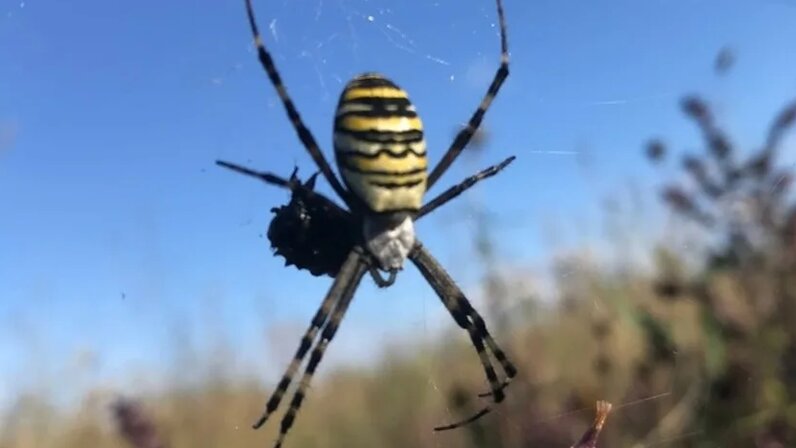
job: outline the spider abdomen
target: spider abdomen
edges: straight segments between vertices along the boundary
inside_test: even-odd
[[[334,127],[334,146],[337,163],[346,185],[369,210],[377,213],[412,212],[419,209],[426,189],[427,171],[426,145],[423,135],[422,123],[407,94],[391,81],[380,75],[371,73],[358,76],[348,83],[342,92],[336,113]]]

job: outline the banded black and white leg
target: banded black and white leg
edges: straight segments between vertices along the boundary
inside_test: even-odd
[[[429,175],[427,182],[427,189],[430,189],[461,153],[478,129],[486,113],[509,73],[509,58],[507,38],[507,31],[502,0],[496,0],[500,32],[501,48],[500,64],[489,87],[478,107],[469,120],[466,126],[460,130],[449,148]]]
[[[515,160],[516,156],[510,156],[499,164],[491,166],[467,178],[463,181],[451,187],[423,205],[416,215],[415,220],[419,219],[423,216],[428,214],[455,198],[482,180],[493,176],[497,174]]]
[[[284,107],[290,121],[296,132],[299,139],[337,195],[351,208],[352,204],[348,192],[343,186],[334,173],[331,167],[323,155],[317,142],[311,132],[304,123],[290,96],[279,74],[272,57],[266,48],[256,22],[251,0],[246,0],[246,6],[249,23],[253,34],[259,60],[275,89]]]
[[[328,296],[334,296],[339,298],[329,319],[323,328],[320,337],[311,354],[308,363],[291,400],[290,405],[281,422],[279,435],[274,448],[280,448],[295,419],[295,418],[303,403],[306,391],[316,370],[322,359],[326,349],[334,337],[354,296],[356,290],[363,277],[368,269],[368,260],[361,247],[355,247],[348,256],[333,284]]]
[[[517,374],[517,369],[494,340],[490,334],[483,320],[447,272],[423,246],[420,242],[417,242],[409,257],[435,291],[458,325],[467,331],[479,357],[491,390],[491,395],[494,403],[500,403],[504,398],[503,389],[507,383],[499,380],[493,364],[489,356],[490,351],[499,364],[508,381]],[[486,406],[472,416],[454,423],[434,428],[436,432],[457,428],[478,419],[491,411],[491,406]]]
[[[263,425],[280,404],[295,375],[310,349],[314,345],[318,333],[322,328],[321,341],[328,332],[325,327],[330,320],[343,318],[339,311],[345,300],[349,300],[353,293],[361,278],[358,273],[361,268],[365,272],[367,265],[367,260],[361,248],[355,247],[341,268],[330,290],[322,302],[303,337],[293,358],[277,386],[268,400],[264,411],[260,418],[252,425],[256,430]],[[349,305],[345,303],[345,308]]]

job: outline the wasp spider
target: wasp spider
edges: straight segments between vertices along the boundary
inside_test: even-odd
[[[380,287],[390,286],[407,258],[415,265],[439,297],[457,324],[469,334],[490,385],[489,395],[495,404],[504,400],[504,388],[517,371],[487,330],[485,323],[450,276],[414,235],[414,222],[460,194],[481,180],[496,174],[513,161],[511,157],[468,178],[423,205],[423,197],[460,154],[478,129],[483,117],[509,73],[509,60],[502,0],[496,0],[501,42],[501,60],[492,82],[478,107],[437,165],[429,173],[422,123],[406,92],[382,75],[367,72],[348,82],[341,95],[334,120],[334,152],[343,183],[338,180],[311,133],[303,122],[287,91],[258,30],[250,0],[246,0],[247,13],[260,61],[281,100],[298,137],[328,182],[347,207],[343,208],[313,189],[317,174],[304,183],[294,174],[288,179],[221,161],[217,164],[292,191],[290,204],[275,209],[268,236],[277,254],[285,257],[286,262],[317,275],[329,274],[335,279],[302,339],[293,359],[267,403],[263,414],[253,426],[259,429],[278,407],[308,353],[310,357],[281,425],[276,447],[281,446],[303,402],[307,388],[363,277],[368,273]],[[452,429],[473,421],[491,411],[488,405],[468,418],[434,430]],[[492,359],[497,361],[505,377],[499,380]]]

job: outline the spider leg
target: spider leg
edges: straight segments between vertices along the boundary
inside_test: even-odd
[[[416,220],[426,215],[455,198],[480,181],[493,176],[497,174],[516,159],[512,155],[499,164],[491,166],[467,178],[462,182],[451,187],[421,207],[414,220]]]
[[[388,272],[388,278],[384,279],[376,266],[371,263],[369,266],[369,272],[374,281],[379,288],[385,288],[391,286],[395,282],[397,275],[397,270],[392,270]]]
[[[458,325],[467,331],[480,359],[486,376],[490,384],[491,394],[495,403],[499,403],[504,399],[503,386],[498,378],[486,348],[491,351],[500,364],[503,371],[509,377],[513,377],[518,373],[516,369],[490,335],[483,320],[466,299],[463,293],[450,276],[421,244],[417,241],[409,257],[440,298]],[[491,407],[487,406],[474,415],[462,421],[439,427],[433,429],[437,431],[453,429],[474,421],[491,411]]]
[[[315,175],[311,176],[307,182],[302,183],[298,178],[295,170],[289,179],[285,179],[270,172],[258,171],[239,165],[229,162],[217,160],[216,164],[236,172],[242,174],[259,179],[269,184],[284,188],[294,192],[299,191],[308,196],[314,196],[319,197],[328,202],[329,206],[337,209],[336,211],[344,213],[350,213],[323,195],[313,190]]]
[[[456,296],[460,302],[460,306],[468,316],[481,335],[506,376],[506,378],[499,386],[498,391],[500,394],[509,385],[511,381],[517,374],[517,369],[514,365],[508,358],[505,353],[499,346],[491,335],[487,328],[484,320],[474,308],[455,284],[451,282],[451,287],[458,291]],[[478,395],[483,397],[488,396],[494,396],[495,391],[493,390],[488,393]]]
[[[502,0],[496,0],[501,40],[501,57],[500,64],[486,93],[478,107],[471,117],[467,125],[459,132],[443,157],[430,174],[427,181],[427,189],[430,189],[433,185],[450,166],[466,146],[477,130],[492,101],[498,93],[503,83],[509,74],[509,60],[506,25],[504,15]]]
[[[500,385],[500,390],[502,390],[509,386],[511,382],[510,379],[505,379]],[[479,393],[477,396],[480,398],[484,398],[492,396],[493,394],[490,390],[489,392]]]
[[[359,252],[352,251],[333,284],[330,290],[313,318],[309,327],[302,338],[299,347],[296,352],[293,359],[286,370],[276,388],[268,400],[264,411],[260,418],[254,423],[253,428],[258,430],[278,407],[284,395],[291,383],[298,369],[315,340],[318,332],[327,322],[333,309],[339,308],[342,298],[347,292],[347,283],[350,283],[353,266],[358,268],[361,256]]]
[[[515,377],[517,373],[516,368],[496,342],[488,330],[485,322],[479,313],[474,309],[461,290],[446,271],[442,267],[420,243],[417,243],[413,251],[415,256],[411,259],[417,263],[423,262],[433,270],[433,274],[437,276],[437,281],[449,292],[449,296],[454,297],[457,301],[457,305],[467,316],[472,322],[476,329],[484,340],[495,358],[500,364],[503,371],[509,379]]]
[[[339,300],[328,322],[323,329],[319,340],[312,352],[308,364],[293,396],[288,409],[281,422],[279,435],[274,448],[280,448],[293,424],[296,416],[303,402],[307,388],[329,344],[334,337],[357,288],[368,268],[368,261],[360,249],[355,247],[344,264],[333,285],[329,295],[339,295]]]
[[[299,139],[336,193],[346,204],[350,206],[348,193],[337,178],[322,153],[313,135],[303,122],[278,72],[271,56],[265,47],[263,40],[256,23],[251,0],[246,0],[246,6],[249,23],[252,31],[260,62],[267,74],[277,93],[296,132]]]
[[[229,169],[238,173],[257,178],[267,183],[292,190],[296,182],[293,179],[293,175],[289,180],[268,172],[261,172],[239,165],[233,163],[220,160],[216,160],[216,164],[225,168]]]

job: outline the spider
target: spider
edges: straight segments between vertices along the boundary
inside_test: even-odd
[[[415,236],[414,222],[456,197],[481,180],[495,175],[513,161],[511,157],[464,180],[423,205],[422,198],[460,154],[476,132],[486,112],[509,73],[509,58],[502,0],[496,0],[501,46],[500,64],[486,93],[466,126],[461,129],[439,163],[429,173],[422,124],[407,94],[386,77],[376,73],[365,73],[353,78],[344,88],[336,111],[333,136],[336,160],[343,182],[339,181],[301,117],[288,93],[258,30],[251,0],[246,0],[247,14],[260,62],[277,92],[297,136],[337,195],[346,204],[347,210],[313,189],[317,173],[303,183],[294,172],[289,179],[219,160],[219,165],[291,191],[291,200],[287,205],[272,209],[275,215],[268,230],[268,236],[276,253],[285,257],[286,262],[317,276],[327,274],[335,279],[302,338],[298,349],[253,428],[260,428],[278,407],[308,353],[310,357],[281,424],[275,448],[282,445],[303,402],[307,388],[363,277],[368,273],[380,288],[392,285],[407,258],[413,263],[441,300],[457,324],[469,334],[490,385],[490,392],[483,394],[497,404],[505,398],[504,389],[518,371],[491,336],[484,321],[451,277]],[[487,405],[472,416],[454,423],[433,428],[438,431],[456,428],[476,420],[491,411],[491,405]],[[492,358],[496,360],[505,376],[503,380],[498,378]]]

